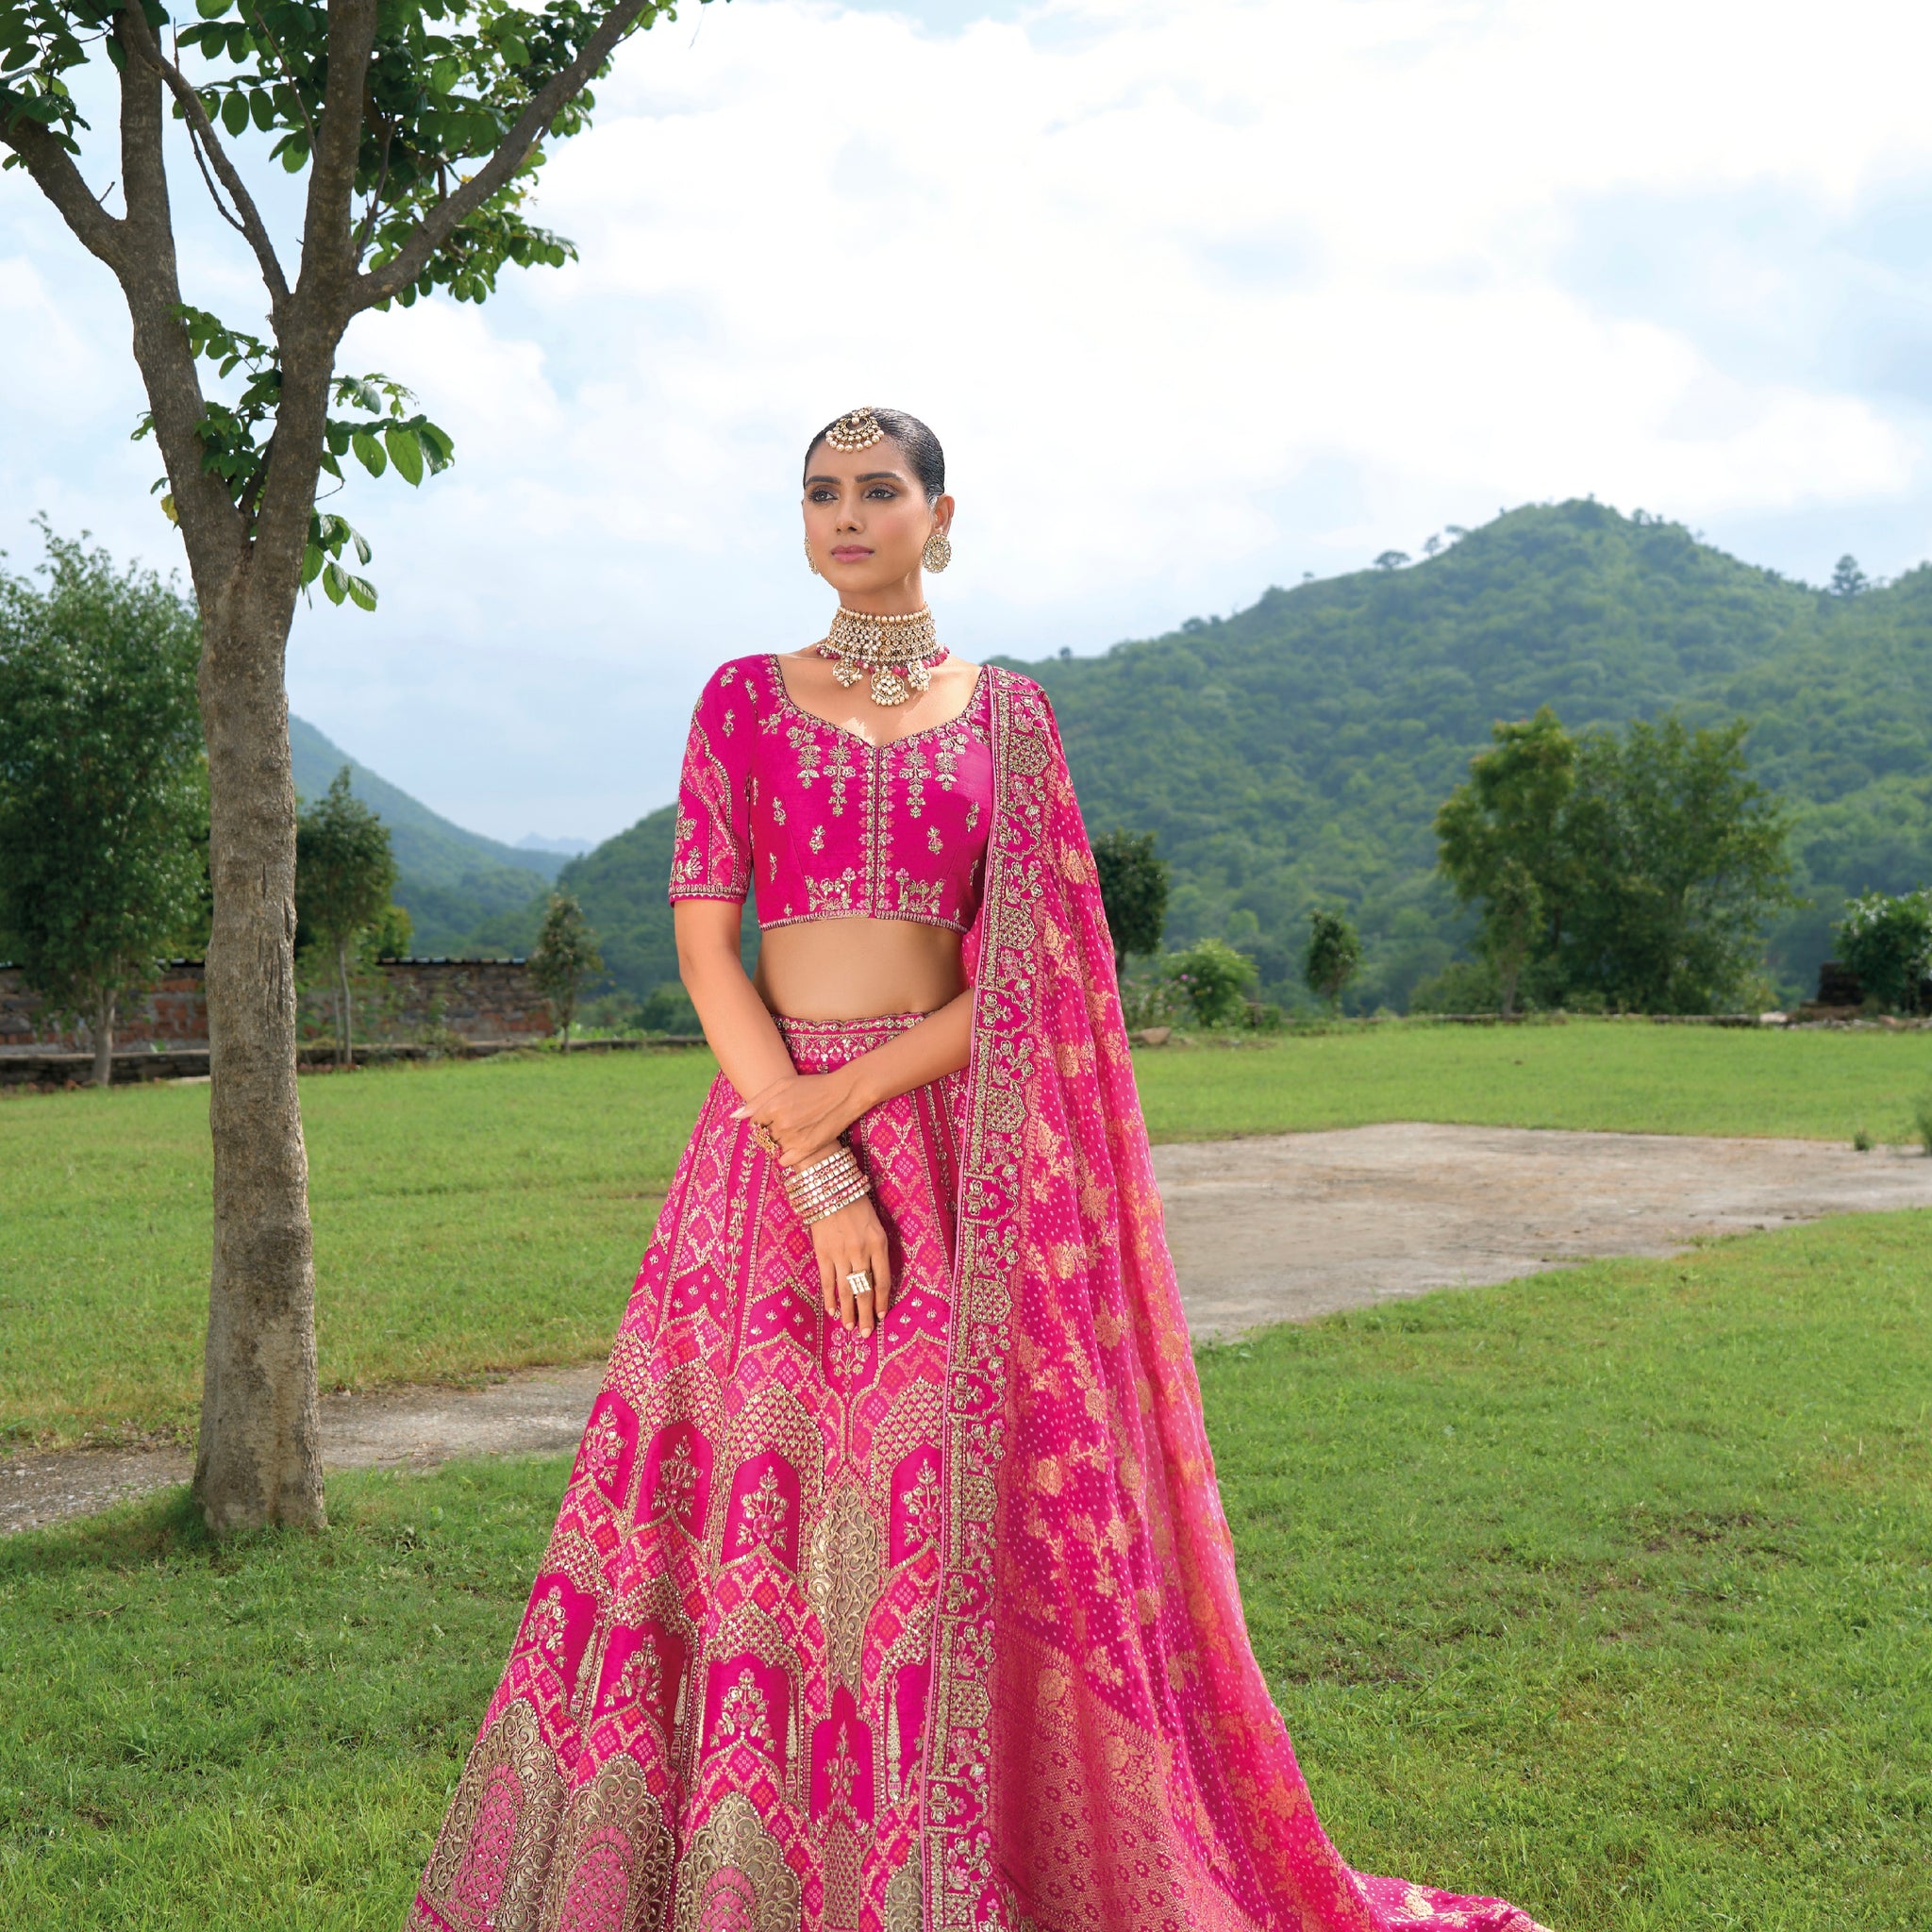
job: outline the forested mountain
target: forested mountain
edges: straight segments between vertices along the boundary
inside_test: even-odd
[[[1855,596],[1835,597],[1732,558],[1674,525],[1581,501],[1508,512],[1425,561],[1270,591],[1251,609],[1090,657],[1018,663],[1053,695],[1091,829],[1153,830],[1174,873],[1169,941],[1218,933],[1255,955],[1271,990],[1291,991],[1312,905],[1346,907],[1361,926],[1366,957],[1358,999],[1394,1005],[1460,948],[1469,924],[1434,872],[1433,815],[1500,719],[1524,718],[1547,703],[1572,731],[1678,710],[1692,725],[1749,718],[1752,770],[1793,806],[1800,889],[1813,903],[1772,933],[1773,972],[1790,995],[1807,990],[1845,895],[1932,882],[1932,567]],[[580,897],[617,985],[641,996],[675,974],[665,883],[674,815],[667,807],[563,868],[559,882]],[[525,951],[541,917],[541,896],[507,899],[465,937],[486,950]]]
[[[1898,891],[1932,878],[1932,568],[1850,598],[1826,595],[1697,542],[1685,528],[1582,501],[1511,511],[1424,562],[1271,591],[1251,609],[1089,658],[1020,664],[1052,694],[1091,829],[1153,829],[1174,871],[1170,940],[1219,933],[1256,955],[1271,986],[1292,981],[1311,905],[1348,907],[1364,933],[1366,1003],[1401,1004],[1414,981],[1445,962],[1467,928],[1434,874],[1433,813],[1499,719],[1526,717],[1547,703],[1572,730],[1678,709],[1693,725],[1747,717],[1752,770],[1794,805],[1800,890],[1814,902],[1772,934],[1773,972],[1794,993],[1814,974],[1843,897],[1871,886]]]
[[[414,951],[433,956],[463,951],[480,922],[522,909],[560,868],[562,854],[508,846],[456,825],[346,755],[313,725],[291,716],[290,729],[295,789],[304,806],[321,797],[343,764],[350,768],[352,792],[379,815],[390,830],[399,875],[394,897],[411,914]]]

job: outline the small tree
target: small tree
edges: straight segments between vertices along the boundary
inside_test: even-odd
[[[1310,914],[1310,932],[1305,956],[1304,974],[1308,988],[1338,1011],[1342,991],[1360,967],[1361,950],[1358,935],[1344,914],[1317,908]]]
[[[1830,583],[1830,594],[1846,599],[1857,596],[1870,588],[1869,580],[1852,555],[1846,554],[1840,558],[1834,570]]]
[[[558,891],[550,897],[541,931],[528,962],[533,978],[551,1005],[558,1019],[563,1050],[569,1051],[570,1030],[580,991],[588,979],[604,969],[594,932],[575,897]]]
[[[389,831],[377,815],[351,793],[349,767],[342,767],[322,800],[299,816],[297,827],[296,892],[298,914],[305,930],[331,954],[337,974],[337,1064],[353,1067],[353,1003],[349,959],[364,935],[385,919],[396,875]]]
[[[1932,974],[1932,889],[1894,895],[1872,891],[1851,902],[1837,931],[1838,958],[1857,974],[1864,991],[1898,1009],[1910,1012],[1918,1006],[1920,984]]]
[[[1219,938],[1203,939],[1174,959],[1170,970],[1174,981],[1196,1019],[1207,1027],[1231,1025],[1241,1017],[1247,990],[1257,976],[1254,961]]]
[[[115,573],[108,554],[57,538],[43,526],[46,590],[0,572],[0,916],[27,980],[51,1009],[83,1016],[92,1033],[95,1084],[110,1084],[116,1014],[121,997],[155,976],[200,909],[206,860],[196,835],[206,824],[206,773],[193,683],[200,638],[193,609],[153,573]]]
[[[1470,778],[1446,800],[1436,816],[1440,871],[1451,881],[1461,903],[1481,906],[1481,947],[1496,973],[1504,1012],[1512,1013],[1521,973],[1529,961],[1558,950],[1568,912],[1580,889],[1566,841],[1565,816],[1575,784],[1579,747],[1547,706],[1529,720],[1494,724],[1491,748],[1473,758]]]
[[[1114,948],[1117,977],[1124,976],[1128,954],[1154,955],[1160,950],[1169,888],[1169,867],[1155,854],[1155,834],[1133,835],[1119,827],[1094,841],[1093,850],[1104,908]]]

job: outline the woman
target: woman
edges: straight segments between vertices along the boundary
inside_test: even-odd
[[[1536,1932],[1515,1907],[1352,1873],[1325,1839],[1248,1644],[1131,1071],[1094,868],[1047,701],[1026,677],[950,658],[934,637],[921,575],[946,567],[954,508],[937,440],[900,411],[857,409],[827,427],[807,453],[806,560],[840,595],[832,629],[818,646],[724,664],[699,699],[684,762],[671,891],[682,974],[721,1065],[641,1267],[529,1606],[415,1901],[415,1928],[591,1932],[910,1932],[937,1928]],[[756,975],[739,966],[741,906],[754,892],[762,936]]]

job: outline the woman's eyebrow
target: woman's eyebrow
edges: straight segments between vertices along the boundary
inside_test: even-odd
[[[877,480],[891,480],[903,483],[907,480],[902,473],[888,470],[862,474],[854,480],[862,483]],[[816,484],[828,484],[836,487],[841,479],[828,475],[813,475],[805,478],[805,487],[809,488]]]

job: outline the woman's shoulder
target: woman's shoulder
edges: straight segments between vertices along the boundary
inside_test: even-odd
[[[748,705],[754,709],[760,708],[772,695],[772,658],[770,654],[758,653],[733,658],[718,666],[708,676],[700,691],[696,709],[699,717],[713,715],[734,706]]]

